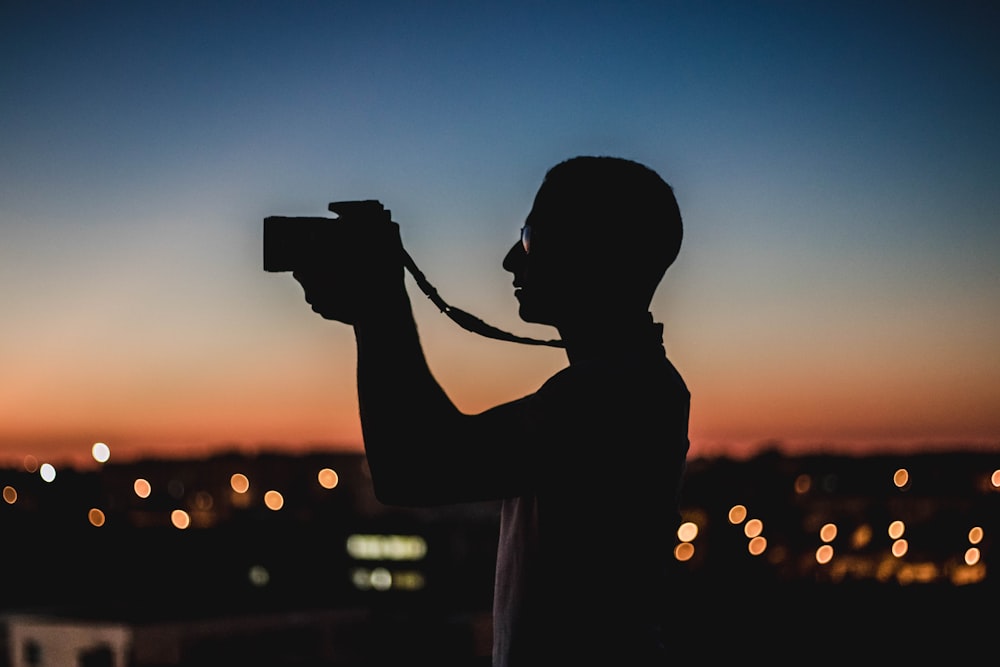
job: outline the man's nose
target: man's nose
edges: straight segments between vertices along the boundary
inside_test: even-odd
[[[523,264],[526,254],[521,243],[518,242],[512,245],[512,246],[503,259],[502,265],[505,270],[512,273],[516,273]]]

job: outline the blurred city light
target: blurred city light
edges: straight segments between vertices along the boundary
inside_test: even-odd
[[[759,519],[750,519],[745,523],[744,532],[747,538],[753,538],[760,536],[763,530],[763,522]]]
[[[795,492],[801,495],[806,493],[811,489],[812,483],[811,477],[807,474],[804,473],[797,476],[794,483]]]
[[[903,521],[895,520],[890,523],[887,533],[890,538],[895,540],[901,538],[905,531],[905,525]]]
[[[894,557],[900,558],[906,554],[908,550],[908,544],[907,540],[901,538],[895,540],[892,545],[891,551]]]
[[[991,477],[991,481],[992,485],[996,488],[1000,488],[1000,469],[993,471]]]
[[[731,524],[737,525],[743,522],[747,515],[747,510],[745,506],[741,504],[737,504],[730,509],[728,515],[728,519]]]
[[[241,473],[234,473],[230,479],[230,485],[233,491],[239,494],[243,494],[248,491],[250,485],[247,476]]]
[[[191,522],[190,516],[184,510],[176,509],[171,512],[171,522],[174,527],[182,530],[186,529],[190,526]]]
[[[376,590],[383,591],[388,590],[392,585],[392,574],[388,569],[379,567],[372,570],[371,572],[370,579],[371,587]]]
[[[48,463],[43,463],[39,469],[39,473],[42,479],[46,482],[51,482],[55,480],[56,474],[56,469],[52,465]]]
[[[91,525],[96,527],[100,527],[104,525],[106,520],[104,512],[101,509],[93,508],[88,511],[88,518]]]
[[[698,526],[693,522],[688,521],[681,524],[677,531],[677,538],[683,542],[691,542],[698,536]]]
[[[837,526],[832,523],[826,523],[820,530],[820,537],[823,542],[826,543],[832,542],[836,537],[837,533]]]
[[[909,474],[908,470],[904,468],[900,468],[894,473],[893,477],[893,481],[894,485],[898,488],[902,488],[906,487],[909,482]]]
[[[971,547],[965,552],[964,559],[965,564],[970,566],[975,565],[979,562],[981,555],[979,549],[975,547]]]
[[[423,559],[427,552],[427,545],[425,539],[416,535],[389,535],[353,534],[348,537],[346,543],[347,553],[356,560],[374,560],[413,561]]]
[[[751,555],[757,556],[763,554],[767,547],[767,542],[765,538],[761,536],[757,536],[749,541],[748,550]]]
[[[5,486],[3,489],[2,496],[5,502],[9,504],[14,504],[17,500],[17,492],[15,488],[10,486]]]
[[[968,539],[971,544],[978,544],[982,541],[984,534],[982,527],[976,526],[971,528],[968,535]]]
[[[674,555],[675,559],[682,562],[689,561],[694,556],[695,550],[694,545],[689,542],[680,542],[674,549]]]
[[[817,550],[815,556],[817,563],[821,564],[821,565],[829,563],[833,557],[834,551],[832,546],[828,544],[822,544]]]
[[[195,494],[194,501],[194,506],[197,511],[208,511],[212,509],[214,505],[214,499],[207,491],[200,491]]]
[[[339,476],[332,468],[322,468],[318,474],[318,481],[321,486],[326,489],[333,489],[339,484]]]
[[[151,493],[151,486],[150,482],[142,478],[136,478],[133,484],[133,489],[137,497],[145,499],[149,497]]]
[[[100,463],[104,463],[108,461],[110,457],[110,449],[106,443],[98,442],[92,446],[91,453],[94,460]]]
[[[248,574],[248,578],[252,585],[259,587],[264,587],[270,582],[270,575],[268,571],[265,567],[258,565],[254,565],[249,568]]]
[[[281,493],[275,490],[269,490],[264,495],[264,502],[267,507],[274,511],[282,510],[284,503],[284,499]]]
[[[851,546],[855,549],[860,549],[868,545],[871,540],[873,532],[871,526],[868,524],[862,524],[854,530],[851,536]]]
[[[35,456],[30,455],[26,455],[23,460],[23,466],[25,470],[29,473],[33,473],[37,471],[38,467],[38,462]],[[995,472],[995,477],[997,475]]]

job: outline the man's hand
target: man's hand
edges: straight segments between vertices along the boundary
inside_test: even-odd
[[[344,247],[331,249],[329,261],[325,265],[300,269],[293,272],[293,277],[303,286],[306,301],[312,306],[312,310],[326,319],[338,321],[353,325],[371,313],[386,307],[405,289],[403,282],[403,253],[398,223],[374,223],[368,222],[344,222]]]

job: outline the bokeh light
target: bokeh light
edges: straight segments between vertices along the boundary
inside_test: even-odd
[[[333,489],[339,484],[339,475],[332,468],[322,468],[318,474],[318,481],[321,486],[326,489]]]
[[[991,477],[991,481],[992,485],[996,488],[1000,488],[1000,469],[993,471]]]
[[[970,543],[974,545],[980,543],[984,536],[984,532],[981,526],[976,526],[971,528],[968,535],[968,539]]]
[[[277,511],[283,509],[284,501],[282,494],[275,490],[269,490],[264,495],[264,501],[266,506],[273,511]]]
[[[56,477],[56,470],[54,466],[48,463],[43,463],[39,468],[39,473],[42,479],[46,482],[52,482]]]
[[[729,510],[728,517],[730,523],[736,525],[742,523],[745,519],[747,515],[747,510],[745,506],[741,504],[736,504]]]
[[[832,546],[828,544],[823,544],[817,550],[815,556],[816,562],[822,565],[829,563],[833,557],[834,551]]]
[[[366,534],[351,534],[346,541],[346,551],[353,558],[357,560],[378,560],[411,561],[423,559],[427,552],[427,544],[425,539],[418,535],[388,535]]]
[[[887,531],[890,538],[895,540],[901,538],[905,531],[905,525],[903,521],[895,520],[890,523]]]
[[[761,536],[757,536],[750,540],[748,544],[748,550],[751,555],[757,556],[763,554],[767,547],[767,540]]]
[[[248,579],[253,586],[260,587],[266,586],[270,581],[270,573],[266,568],[260,565],[252,565],[248,571]]]
[[[836,525],[832,523],[827,523],[820,528],[820,537],[823,542],[827,543],[831,542],[836,538],[838,530]]]
[[[762,534],[763,528],[763,522],[759,519],[750,519],[745,523],[744,532],[747,538],[754,538]]]
[[[92,446],[91,453],[94,460],[100,463],[104,463],[108,461],[110,457],[110,449],[106,443],[98,442]]]
[[[230,479],[230,485],[233,491],[239,494],[245,493],[249,490],[250,484],[247,476],[241,473],[234,473]]]
[[[31,473],[35,473],[38,469],[38,463],[37,458],[32,455],[26,455],[23,460],[23,466],[26,472]],[[998,473],[1000,473],[999,471],[993,475],[996,479]],[[1000,486],[998,483],[997,486]]]
[[[11,486],[5,486],[3,489],[2,496],[4,501],[9,504],[14,504],[17,500],[17,492],[15,488]]]
[[[860,524],[854,531],[851,536],[851,546],[856,549],[860,549],[868,545],[872,538],[873,532],[871,526],[868,524]]]
[[[183,530],[188,528],[191,524],[191,520],[189,514],[183,510],[177,509],[172,511],[171,516],[171,522],[174,527]]]
[[[689,542],[681,542],[674,548],[674,556],[677,561],[685,562],[690,560],[694,556],[695,550],[694,545]]]
[[[100,527],[104,525],[106,520],[105,514],[101,509],[93,508],[88,511],[88,518],[91,525],[96,527]]]
[[[977,564],[980,560],[981,555],[979,549],[975,547],[970,547],[965,553],[964,558],[965,564],[971,566]]]
[[[807,474],[804,473],[797,476],[794,483],[795,492],[799,494],[805,494],[811,489],[812,483],[811,477]]]
[[[372,570],[370,579],[372,588],[376,590],[383,591],[390,589],[392,585],[392,574],[388,569],[379,567]]]
[[[136,495],[140,498],[148,498],[151,494],[151,490],[152,490],[150,482],[142,478],[137,478],[133,484],[133,489]]]
[[[898,558],[902,557],[907,553],[908,549],[908,544],[907,540],[903,539],[897,539],[893,542],[891,550],[892,555]]]
[[[909,475],[908,470],[904,468],[900,468],[894,473],[893,477],[893,481],[894,485],[898,488],[902,488],[906,486],[909,482]]]
[[[691,542],[698,536],[698,526],[693,522],[688,521],[681,524],[677,531],[677,538],[683,542]]]

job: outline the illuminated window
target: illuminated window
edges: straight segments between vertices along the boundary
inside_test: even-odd
[[[740,504],[736,504],[729,510],[728,517],[730,523],[736,525],[742,523],[745,519],[747,515],[747,511],[746,507]]]
[[[233,491],[240,494],[246,493],[249,488],[249,481],[245,474],[235,473],[230,477],[230,485]]]
[[[138,477],[133,484],[133,488],[136,495],[141,498],[148,498],[151,493],[151,484],[146,480]]]
[[[280,492],[273,490],[265,492],[264,499],[265,504],[270,510],[277,511],[282,509],[284,502],[282,494]]]
[[[326,489],[333,489],[339,484],[339,475],[332,469],[328,468],[324,468],[318,472],[318,481],[321,486]]]
[[[105,515],[102,510],[95,508],[91,508],[88,513],[88,519],[91,525],[97,527],[102,527],[105,523]]]
[[[678,529],[677,534],[678,539],[683,542],[691,542],[697,537],[698,531],[698,526],[693,522],[683,522]]]

